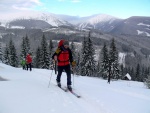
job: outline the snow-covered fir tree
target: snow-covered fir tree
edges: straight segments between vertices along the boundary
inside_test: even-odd
[[[27,48],[25,38],[23,36],[21,47],[21,56],[20,54],[21,58],[21,59],[26,58],[27,52]]]
[[[81,59],[80,62],[81,60],[80,65],[80,75],[85,76],[86,76],[86,67],[85,66],[87,58],[86,59],[87,50],[88,46],[87,48],[87,42],[84,36],[84,39],[82,43],[81,55]]]
[[[40,68],[41,67],[40,63],[41,59],[41,51],[39,46],[36,51],[35,61],[34,59],[35,66],[36,68]]]
[[[80,52],[77,52],[76,67],[75,72],[76,70],[75,74],[76,72],[76,75],[80,75],[80,58],[81,60],[80,55],[81,57]]]
[[[93,76],[96,70],[96,63],[94,58],[95,52],[92,41],[91,42],[90,36],[90,32],[89,35],[87,42],[85,39],[85,37],[83,42],[82,45],[83,43],[82,48],[82,54],[81,58],[82,56],[80,65],[81,67],[81,75],[86,76]]]
[[[26,34],[25,41],[26,50],[27,54],[29,52],[31,52],[30,49],[30,41],[27,35]]]
[[[145,84],[150,90],[150,75],[149,75],[145,82]]]
[[[13,39],[10,39],[9,46],[9,53],[10,65],[14,67],[18,67],[18,59],[16,51],[16,49],[12,40]]]
[[[136,69],[135,76],[134,80],[136,81],[140,81],[141,69],[140,64],[137,64]]]
[[[3,62],[3,56],[2,47],[2,43],[0,41],[0,62]]]
[[[111,73],[111,77],[114,79],[119,79],[120,78],[119,71],[118,55],[117,48],[116,47],[114,38],[113,38],[110,46],[109,57],[109,72],[107,73]]]
[[[9,49],[8,45],[6,45],[3,56],[4,56],[4,61],[3,62],[8,65],[10,65],[9,50]]]
[[[102,78],[106,79],[108,74],[107,72],[108,72],[109,59],[107,45],[106,47],[106,43],[104,43],[104,45],[100,53],[100,58],[99,59],[98,66],[96,67],[100,68],[98,70],[98,76],[99,74]]]
[[[27,36],[22,38],[21,50],[21,54],[20,55],[21,59],[25,59],[27,54],[27,53],[31,52],[30,49],[30,42],[28,36],[26,35]]]
[[[49,56],[50,60],[49,58],[50,62],[50,65],[53,65],[53,61],[52,56],[54,52],[54,48],[52,40],[50,38],[49,45]],[[52,69],[54,67],[51,66],[50,68]]]
[[[77,59],[76,50],[74,42],[72,41],[70,45],[70,48],[72,52],[72,55],[75,61]]]
[[[72,55],[75,62],[76,60],[76,65],[74,70],[76,70],[75,74],[76,73],[77,74],[78,73],[79,75],[79,61],[80,55],[77,53],[76,48],[76,47],[73,41],[72,41],[70,45],[70,48],[72,52]],[[79,55],[79,56],[78,57],[78,55]]]
[[[43,33],[41,44],[41,53],[40,51],[41,55],[41,61],[40,62],[41,68],[48,69],[49,69],[50,62],[49,59],[48,46],[46,39],[44,34]]]
[[[87,57],[87,61],[85,65],[86,69],[86,76],[94,76],[96,71],[96,62],[94,57],[95,53],[95,51],[91,38],[89,37],[87,45],[88,49],[87,48],[88,52],[87,50],[88,55],[87,53],[85,57]]]

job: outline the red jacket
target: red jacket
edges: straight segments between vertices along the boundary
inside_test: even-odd
[[[64,66],[70,64],[69,53],[68,49],[67,51],[61,51],[60,55],[59,53],[57,60],[58,58],[58,66]]]
[[[72,53],[70,49],[69,48],[64,51],[63,51],[62,47],[60,47],[61,51],[58,55],[56,52],[55,52],[52,57],[53,60],[55,55],[56,57],[57,55],[58,65],[59,66],[65,66],[70,64],[70,61],[72,64],[73,60]]]
[[[29,53],[26,58],[26,60],[27,64],[32,63],[32,59]]]

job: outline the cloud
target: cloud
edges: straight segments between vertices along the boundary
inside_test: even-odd
[[[38,5],[38,6],[43,4],[38,0],[0,0],[0,13],[2,11],[6,11],[6,12],[10,11],[23,10],[29,10],[34,7]]]

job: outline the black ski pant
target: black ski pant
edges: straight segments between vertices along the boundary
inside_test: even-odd
[[[32,70],[32,66],[30,62],[28,65],[27,63],[27,72],[29,67],[31,72]]]
[[[67,66],[58,66],[58,71],[57,80],[56,78],[57,82],[61,82],[61,76],[64,69],[67,75],[67,85],[71,85],[71,72],[70,65],[65,65]]]

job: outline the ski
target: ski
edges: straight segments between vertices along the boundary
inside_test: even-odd
[[[61,89],[65,92],[69,92],[68,91],[76,97],[79,98],[82,97],[76,93],[75,92],[68,89],[69,88],[59,87]],[[57,85],[57,87],[58,87],[58,86]]]
[[[82,97],[73,91],[70,91],[69,89],[69,92],[78,98]]]
[[[61,87],[57,86],[65,92],[69,91],[65,88]]]

